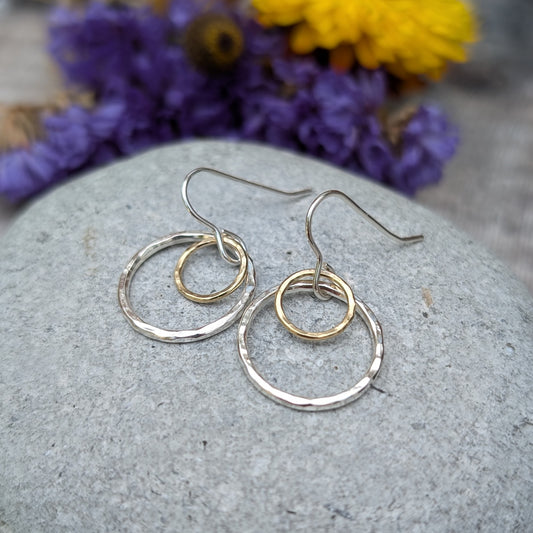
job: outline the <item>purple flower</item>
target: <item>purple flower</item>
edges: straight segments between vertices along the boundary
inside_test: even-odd
[[[120,153],[114,146],[107,143],[108,138],[113,136],[121,120],[123,107],[121,103],[112,102],[102,105],[93,111],[74,105],[59,114],[47,116],[43,120],[46,136],[44,140],[35,143],[27,149],[18,149],[0,155],[0,192],[13,201],[17,201],[39,192],[48,186],[61,180],[71,173],[99,162],[110,160],[110,153]]]
[[[276,146],[299,149],[298,141],[294,134],[294,126],[298,118],[297,111],[291,103],[281,98],[271,95],[262,95],[256,98],[250,98],[242,103],[243,125],[242,134],[243,138],[252,140],[265,141]]]
[[[173,26],[178,32],[182,32],[191,21],[194,18],[203,12],[208,6],[207,1],[201,2],[200,1],[196,2],[188,0],[175,0],[170,4],[169,9],[168,16]]]
[[[293,56],[289,51],[286,32],[281,29],[265,29],[221,3],[172,0],[167,17],[158,17],[149,9],[90,2],[85,11],[57,8],[53,11],[50,28],[50,50],[69,83],[90,89],[97,97],[97,106],[91,112],[76,105],[43,121],[47,137],[26,150],[16,150],[0,156],[0,192],[14,199],[24,198],[76,171],[174,139],[215,136],[236,139],[250,139],[292,149],[321,158],[411,194],[420,187],[440,180],[444,163],[454,154],[458,135],[436,107],[420,107],[403,130],[399,143],[394,146],[388,141],[377,115],[387,99],[387,78],[381,70],[371,71],[359,68],[342,75],[320,64],[312,57]],[[230,14],[244,36],[244,51],[231,70],[210,74],[198,71],[190,61],[181,45],[188,23],[207,10]]]
[[[306,151],[331,162],[355,170],[359,170],[358,151],[363,148],[368,155],[369,138],[374,146],[381,129],[370,128],[369,124],[377,124],[374,114],[377,106],[382,104],[384,99],[384,74],[379,71],[371,73],[362,70],[353,77],[340,74],[328,69],[322,69],[316,76],[310,92],[307,95],[307,108],[298,125],[297,134]],[[371,175],[381,181],[381,175]],[[369,170],[372,172],[378,167],[374,166]]]
[[[431,184],[436,183],[441,179],[443,166],[454,154],[457,148],[459,139],[457,129],[450,125],[442,111],[434,106],[421,106],[405,128],[402,137],[402,146],[401,155],[390,165],[388,183],[398,189],[408,194],[414,194],[418,188]]]
[[[91,134],[96,141],[104,141],[111,138],[119,123],[123,116],[125,107],[124,103],[117,100],[118,101],[110,101],[94,109],[91,115],[90,124]]]
[[[288,48],[288,44],[286,34],[281,28],[265,29],[256,22],[252,20],[241,20],[246,42],[246,51],[252,57],[258,57],[281,58],[286,55]]]
[[[38,192],[48,186],[57,177],[64,175],[63,171],[59,168],[54,152],[46,143],[36,142],[28,150],[22,149],[14,150],[0,156],[0,192],[13,202],[18,201]]]
[[[221,136],[235,129],[235,116],[232,104],[233,97],[229,88],[234,82],[232,74],[221,74],[212,78],[194,69],[188,61],[181,49],[175,58],[175,67],[173,71],[171,80],[164,96],[167,107],[165,111],[174,125],[177,138],[187,138],[195,136]]]
[[[68,82],[73,84],[82,85],[105,97],[110,97],[118,95],[133,84],[139,85],[156,94],[165,80],[165,52],[171,25],[169,21],[161,17],[154,16],[148,8],[119,8],[97,2],[90,2],[85,11],[81,11],[59,7],[53,11],[50,20],[50,52],[62,70]],[[151,69],[152,64],[159,64],[159,68]]]
[[[87,126],[88,112],[84,109],[77,106],[73,106],[64,113],[59,115],[53,115],[45,118],[44,123],[47,135],[47,145],[52,149],[55,154],[57,164],[61,169],[68,170],[75,169],[82,165],[87,159],[87,154],[91,153],[94,146],[94,142]]]
[[[358,145],[357,152],[360,165],[361,171],[380,182],[384,182],[387,178],[387,174],[393,160],[390,148],[384,139],[381,136],[369,135],[363,137]]]

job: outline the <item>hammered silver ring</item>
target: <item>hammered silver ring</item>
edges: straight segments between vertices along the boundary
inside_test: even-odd
[[[169,330],[152,325],[143,320],[133,309],[129,296],[131,284],[135,274],[144,262],[158,252],[172,246],[198,242],[212,236],[211,234],[196,232],[177,232],[156,240],[141,249],[129,260],[120,277],[118,289],[118,298],[121,309],[132,328],[150,338],[169,343],[183,343],[199,341],[210,337],[228,328],[238,319],[252,298],[256,287],[255,270],[253,262],[248,254],[247,256],[248,261],[246,278],[243,290],[238,300],[226,314],[211,323],[195,329],[185,330]],[[236,240],[246,249],[241,239],[232,233],[227,232],[232,238]]]
[[[384,350],[382,328],[371,309],[363,302],[356,297],[356,312],[363,319],[371,334],[373,346],[373,353],[370,364],[364,376],[351,388],[331,396],[311,398],[295,395],[281,390],[268,383],[259,373],[252,362],[247,345],[247,337],[250,326],[255,316],[268,302],[274,298],[278,290],[278,285],[262,294],[247,307],[241,319],[238,331],[238,351],[240,361],[247,376],[256,388],[267,397],[281,404],[298,410],[317,411],[337,408],[352,402],[363,394],[370,386],[379,373],[383,362]],[[313,292],[314,288],[313,280],[305,280],[294,283],[288,290],[292,292]],[[342,291],[331,285],[321,281],[319,285],[321,290],[340,300],[345,302],[345,297]]]

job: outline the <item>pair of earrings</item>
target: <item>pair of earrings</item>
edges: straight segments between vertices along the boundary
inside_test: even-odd
[[[181,189],[182,199],[190,214],[211,229],[212,233],[190,232],[179,232],[160,238],[144,247],[131,258],[121,275],[118,290],[119,303],[130,325],[145,336],[169,343],[182,343],[203,340],[228,328],[241,316],[238,332],[238,353],[245,373],[260,392],[277,402],[296,409],[316,411],[337,408],[354,400],[366,391],[377,376],[382,366],[384,352],[382,328],[371,309],[355,296],[350,286],[326,262],[312,235],[312,221],[314,212],[320,203],[330,196],[337,196],[346,202],[369,222],[386,235],[401,243],[413,243],[423,241],[423,235],[400,237],[391,232],[365,211],[343,192],[336,190],[324,191],[314,199],[307,212],[305,226],[308,240],[317,258],[316,267],[295,272],[279,285],[265,292],[253,300],[256,284],[255,267],[244,243],[238,235],[218,227],[199,215],[189,202],[188,187],[192,177],[201,172],[205,172],[288,196],[299,197],[311,193],[311,189],[287,192],[231,175],[215,169],[202,167],[193,170],[186,176]],[[298,396],[281,390],[266,381],[255,368],[248,349],[247,337],[252,322],[259,311],[274,298],[276,314],[283,326],[294,335],[307,340],[321,340],[333,337],[344,331],[357,313],[364,321],[372,336],[373,352],[371,362],[364,376],[353,387],[332,396],[313,398]],[[174,279],[179,292],[190,300],[201,303],[208,303],[222,299],[244,285],[240,298],[225,315],[211,323],[192,330],[168,330],[149,324],[136,314],[131,305],[129,294],[133,277],[142,264],[156,253],[171,246],[192,243],[181,256],[174,271]],[[298,328],[288,319],[283,306],[284,294],[302,292],[313,293],[320,301],[333,297],[348,304],[346,314],[337,326],[323,332],[312,332]],[[239,269],[234,281],[224,289],[207,295],[195,293],[186,287],[182,278],[183,269],[190,256],[202,247],[216,245],[222,258],[230,264],[238,265]]]

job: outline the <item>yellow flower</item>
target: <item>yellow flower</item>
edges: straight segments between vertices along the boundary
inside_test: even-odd
[[[435,79],[440,77],[448,61],[463,62],[467,59],[464,45],[476,39],[476,24],[470,8],[459,0],[251,0],[257,10],[259,21],[266,26],[291,26],[290,44],[293,51],[302,54],[308,53],[318,47],[334,51],[349,45],[360,64],[371,69],[384,65],[393,73],[406,78],[409,74],[426,75]]]

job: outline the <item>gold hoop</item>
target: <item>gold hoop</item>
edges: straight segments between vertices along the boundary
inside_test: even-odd
[[[344,294],[348,308],[344,318],[338,325],[328,330],[320,332],[312,332],[300,329],[290,322],[285,313],[283,307],[283,297],[288,288],[299,281],[305,278],[313,277],[315,269],[308,269],[294,273],[281,283],[276,293],[275,304],[275,308],[278,318],[285,328],[298,337],[310,340],[322,340],[330,338],[342,332],[352,321],[356,311],[355,297],[351,288],[344,280],[332,272],[325,270],[321,272],[320,276],[328,279],[334,287],[340,290]]]
[[[203,247],[217,244],[215,236],[210,236],[194,244],[186,249],[179,259],[174,272],[174,278],[178,291],[187,299],[200,303],[211,303],[223,298],[232,293],[242,284],[246,277],[248,262],[248,257],[246,252],[242,245],[236,240],[223,233],[223,242],[231,247],[237,253],[240,267],[237,275],[231,284],[220,291],[205,295],[190,291],[184,284],[182,280],[182,274],[184,266],[190,255]]]

